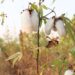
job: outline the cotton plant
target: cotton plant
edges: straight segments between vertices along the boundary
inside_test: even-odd
[[[38,30],[39,28],[39,31],[42,26],[44,21],[44,26],[45,24],[43,31],[44,29],[44,33],[46,37],[48,35],[52,32],[50,31],[53,30],[55,31],[55,29],[58,33],[60,37],[65,36],[66,36],[68,31],[69,36],[74,40],[75,39],[74,34],[75,34],[73,30],[72,29],[71,23],[72,24],[68,18],[66,18],[64,14],[60,15],[62,16],[56,17],[56,13],[53,17],[49,18],[46,16],[50,14],[44,15],[43,13],[45,8],[45,10],[48,10],[48,6],[47,8],[46,5],[42,4],[44,1],[40,1],[41,3],[41,5],[39,6],[35,4],[37,3],[29,3],[29,5],[30,5],[28,9],[22,11],[21,14],[21,18],[22,32],[25,32],[30,35],[32,32],[37,32],[38,34]],[[51,10],[50,13],[55,13],[54,10]],[[39,26],[39,22],[40,20],[40,24]],[[73,36],[70,36],[71,35]]]
[[[37,5],[35,4],[37,3],[29,3],[29,5],[30,5],[28,9],[22,11],[21,14],[21,24],[22,26],[21,31],[27,33],[29,35],[31,35],[32,32],[36,32],[37,33],[37,37],[39,38],[35,39],[39,42],[37,42],[38,47],[37,48],[37,69],[39,65],[38,63],[39,61],[39,51],[40,43],[42,46],[43,41],[41,44],[39,41],[43,40],[42,38],[45,36],[45,37],[50,35],[51,34],[51,30],[57,31],[61,39],[62,35],[63,36],[69,35],[75,42],[75,35],[74,37],[75,33],[74,30],[73,30],[71,21],[66,17],[64,17],[66,16],[62,14],[61,16],[57,17],[56,18],[56,13],[53,17],[49,18],[46,16],[50,14],[51,13],[55,13],[54,10],[51,10],[49,13],[49,14],[45,15],[43,13],[45,8],[45,10],[48,10],[48,6],[47,8],[46,5],[43,4],[44,0],[42,1],[43,0],[39,0],[39,4],[40,2],[39,6]],[[13,59],[13,64],[14,66],[16,62],[21,60],[22,56],[22,53],[18,52],[20,53],[16,53],[6,59],[8,61]],[[59,70],[59,74],[60,72],[60,67],[62,71],[62,67],[61,66],[63,63],[62,58],[61,60],[57,60],[52,63],[54,66],[54,67],[58,66]],[[40,38],[39,34],[42,32],[39,31],[42,26],[43,26],[43,21],[44,23],[44,27],[43,31],[44,29],[44,34],[45,34],[41,39],[41,40],[39,40]],[[53,35],[52,38],[54,38]]]

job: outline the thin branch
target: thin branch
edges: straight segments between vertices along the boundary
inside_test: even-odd
[[[54,9],[47,8],[50,10],[51,10],[51,11],[42,17],[40,18],[47,18],[45,17],[52,13],[54,13],[56,17],[56,11],[55,13]]]
[[[52,11],[55,15],[56,17],[56,12],[54,11],[55,7],[53,9],[47,8]]]

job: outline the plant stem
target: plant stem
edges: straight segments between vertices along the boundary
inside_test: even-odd
[[[39,42],[39,37],[40,39],[39,34],[39,28],[41,23],[40,20],[40,10],[38,13],[39,20],[38,31],[38,36],[37,34],[38,38],[37,45],[38,46],[37,53],[37,75],[41,74],[39,72],[39,45],[40,47]],[[41,1],[41,0],[39,0],[39,7],[40,9]]]

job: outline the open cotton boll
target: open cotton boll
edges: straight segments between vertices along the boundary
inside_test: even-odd
[[[63,21],[61,20],[57,20],[55,24],[56,30],[57,28],[58,33],[60,36],[64,36],[66,33],[65,27]]]
[[[31,33],[33,31],[33,27],[32,22],[30,16],[30,14],[28,10],[25,10],[25,11],[21,13],[21,23],[22,29],[21,27],[22,32]]]
[[[45,34],[48,35],[50,34],[52,27],[53,29],[54,23],[55,18],[51,18],[49,19],[48,19],[46,24],[45,27]]]
[[[57,31],[51,30],[50,36],[49,34],[48,36],[52,39],[56,39],[57,37],[57,41],[61,40],[59,39],[60,37]]]
[[[33,26],[34,30],[33,28],[33,31],[38,31],[38,29],[39,19],[38,14],[34,9],[31,13],[31,19]]]
[[[73,75],[74,74],[73,70],[68,69],[68,70],[65,71],[64,75]]]

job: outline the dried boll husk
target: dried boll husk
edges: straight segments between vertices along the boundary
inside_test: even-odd
[[[31,19],[33,26],[34,29],[33,29],[36,33],[38,30],[39,19],[38,14],[34,9],[31,14]]]
[[[52,27],[53,29],[55,17],[51,17],[53,18],[48,19],[46,24],[45,27],[45,34],[48,35],[50,34]]]
[[[29,11],[27,10],[26,10],[22,12],[21,15],[21,25],[22,27],[21,28],[22,32],[31,33],[33,30],[33,25],[31,20]]]
[[[65,36],[66,32],[65,28],[64,23],[60,18],[58,21],[57,19],[55,23],[55,27],[57,30],[59,35],[61,36]]]

